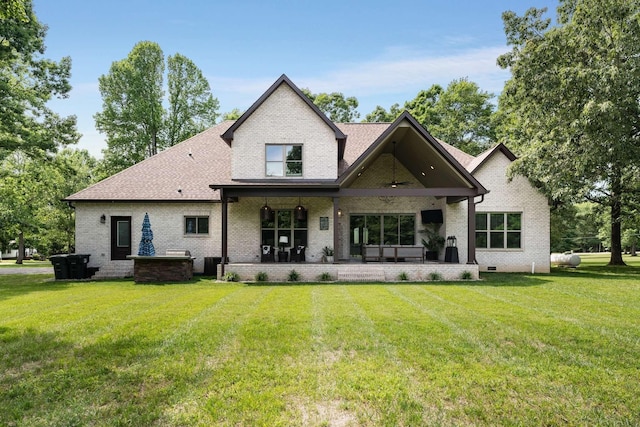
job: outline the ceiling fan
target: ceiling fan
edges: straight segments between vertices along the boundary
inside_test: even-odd
[[[384,183],[385,186],[393,188],[397,188],[398,186],[407,185],[411,183],[410,181],[397,181],[396,176],[396,141],[393,141],[393,160],[392,177],[392,181],[390,182]]]

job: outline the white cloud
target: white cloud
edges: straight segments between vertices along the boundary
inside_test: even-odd
[[[347,93],[357,93],[363,96],[379,94],[397,93],[427,88],[435,83],[447,83],[456,78],[466,77],[479,84],[482,90],[497,91],[502,90],[502,83],[509,74],[496,65],[496,60],[499,55],[507,51],[507,47],[493,47],[465,51],[451,55],[427,55],[416,53],[403,58],[380,59],[364,63],[319,77],[303,80],[302,84],[311,87],[313,91],[322,92],[340,91]]]
[[[360,100],[360,110],[363,115],[372,110],[376,103],[385,106],[395,102],[402,103],[413,98],[419,90],[428,88],[435,83],[445,86],[454,79],[466,77],[478,84],[481,89],[496,94],[500,92],[509,73],[496,65],[496,58],[508,50],[507,46],[497,46],[461,51],[451,54],[439,54],[420,52],[400,47],[389,48],[380,58],[365,62],[346,64],[339,70],[320,71],[313,76],[302,76],[288,75],[298,86],[310,88],[314,92],[342,92],[348,96],[354,96]],[[269,76],[252,79],[217,77],[209,77],[214,94],[220,99],[223,112],[234,108],[246,109],[280,76]]]

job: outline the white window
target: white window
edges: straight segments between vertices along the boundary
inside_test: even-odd
[[[209,216],[186,216],[185,219],[185,234],[209,234]]]
[[[485,213],[476,213],[476,248],[499,249],[520,249],[522,246],[522,214],[510,212],[489,212]]]
[[[266,176],[273,177],[277,177],[302,176],[302,145],[276,145],[266,144]]]

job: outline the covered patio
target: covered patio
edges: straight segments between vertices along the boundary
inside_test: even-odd
[[[455,159],[455,148],[444,149],[443,143],[435,140],[410,114],[404,113],[373,140],[358,141],[356,128],[345,127],[344,134],[351,133],[350,144],[345,144],[346,139],[337,138],[339,167],[337,179],[305,179],[301,169],[298,177],[272,177],[261,179],[237,179],[209,186],[219,192],[221,207],[221,259],[230,261],[219,266],[219,278],[229,271],[237,272],[242,280],[253,280],[258,271],[267,273],[270,280],[284,281],[294,268],[302,280],[316,280],[323,272],[340,281],[395,281],[402,272],[411,280],[427,280],[434,272],[448,280],[459,279],[463,272],[469,272],[477,280],[478,274],[475,258],[475,197],[482,197],[488,191]],[[420,232],[424,232],[425,221],[420,222],[421,212],[431,209],[441,212],[438,228],[441,238],[455,233],[461,244],[461,264],[432,262],[425,263],[420,257],[403,256],[402,262],[387,263],[389,255],[369,258],[365,252],[365,245],[392,247],[396,259],[399,251],[406,255],[422,247]],[[294,266],[289,263],[261,264],[258,248],[271,247],[275,249],[281,244],[281,251],[304,247],[307,251],[306,262]],[[335,253],[335,263],[323,263],[319,254],[322,247],[331,247]]]

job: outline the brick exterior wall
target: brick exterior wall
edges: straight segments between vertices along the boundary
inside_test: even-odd
[[[76,203],[76,253],[91,254],[88,267],[102,267],[112,263],[132,263],[132,261],[110,261],[110,243],[111,239],[110,216],[132,216],[132,254],[136,256],[141,236],[141,231],[144,215],[148,212],[154,237],[153,243],[157,255],[164,255],[168,249],[187,249],[195,259],[194,264],[194,272],[204,272],[204,257],[221,256],[221,241],[220,204],[192,203]],[[209,216],[209,235],[184,235],[184,216]],[[100,223],[100,217],[103,213],[106,217],[106,224]]]
[[[476,206],[476,212],[522,212],[522,248],[505,250],[487,249],[476,249],[476,258],[480,266],[480,271],[485,271],[490,267],[496,267],[496,271],[519,272],[530,272],[532,268],[532,263],[535,263],[535,273],[548,273],[550,269],[550,210],[547,199],[530,184],[527,179],[521,176],[515,176],[510,183],[505,175],[510,162],[501,152],[497,152],[473,175],[491,192],[485,196],[484,201]]]
[[[282,84],[234,133],[232,159],[232,179],[254,179],[266,178],[265,161],[265,144],[302,144],[303,179],[337,179],[337,143],[334,132],[287,84]]]

